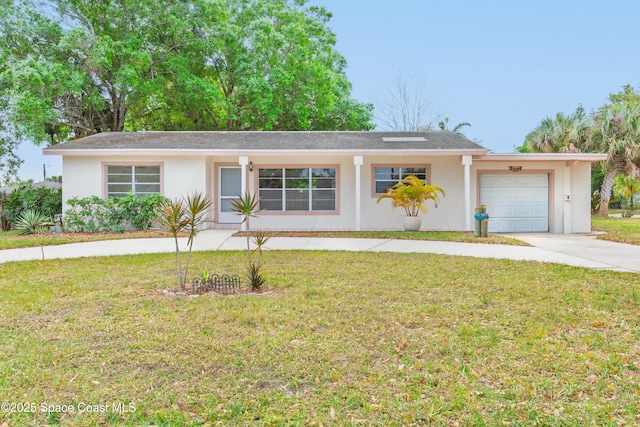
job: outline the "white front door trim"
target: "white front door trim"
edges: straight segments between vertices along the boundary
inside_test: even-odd
[[[239,224],[242,220],[241,216],[231,211],[230,204],[231,200],[238,197],[242,192],[242,166],[222,165],[217,167],[217,198],[216,202],[217,218],[217,222],[221,224]]]

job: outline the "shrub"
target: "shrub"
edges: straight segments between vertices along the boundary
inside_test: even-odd
[[[138,197],[133,194],[128,194],[127,196],[117,199],[115,199],[122,210],[122,214],[130,223],[133,228],[141,230],[147,230],[151,228],[153,224],[158,218],[158,213],[157,208],[166,198],[159,194],[153,194],[142,197]]]
[[[14,224],[14,228],[20,231],[22,235],[35,234],[44,233],[48,227],[55,224],[43,214],[37,211],[30,209],[25,210]]]
[[[138,230],[148,230],[158,218],[157,207],[166,199],[162,196],[155,194],[137,198],[133,193],[120,198],[109,198],[105,199],[95,196],[83,198],[71,198],[66,203],[71,207],[65,211],[64,226],[66,231],[92,233],[102,231],[121,233],[128,227]]]
[[[61,189],[57,188],[41,187],[34,187],[30,181],[19,183],[17,190],[7,195],[3,202],[4,215],[9,222],[13,223],[17,222],[25,211],[30,210],[37,211],[45,217],[51,219],[57,214],[62,213],[62,194]]]

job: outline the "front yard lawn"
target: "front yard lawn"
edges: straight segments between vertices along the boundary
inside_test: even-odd
[[[325,237],[394,239],[427,240],[473,243],[520,245],[528,245],[527,243],[511,238],[500,235],[490,235],[486,238],[477,238],[468,232],[447,232],[425,231],[415,232],[393,231],[379,231],[361,232],[339,231],[301,232],[279,232],[275,231],[268,234],[275,236],[300,237]],[[28,247],[46,246],[94,241],[139,238],[170,237],[170,233],[156,230],[144,231],[118,233],[52,233],[40,235],[30,235],[22,236],[16,231],[0,232],[0,250]],[[245,237],[244,232],[239,232],[235,235]]]
[[[608,217],[592,216],[592,229],[595,231],[602,231],[607,234],[599,234],[597,238],[616,242],[640,245],[640,218],[630,218]]]
[[[161,290],[173,285],[173,254],[9,263],[0,266],[0,388],[3,405],[0,424],[82,426],[105,425],[205,426],[350,425],[637,425],[640,402],[640,285],[637,275],[527,262],[418,254],[268,251],[264,270],[273,293],[259,296],[166,297]],[[193,275],[208,267],[216,272],[238,273],[244,270],[244,252],[200,252],[192,255]],[[35,403],[35,413],[6,411],[21,403]]]
[[[268,231],[269,235],[276,237],[314,237],[337,238],[362,238],[381,239],[414,240],[441,241],[467,243],[499,244],[525,246],[529,246],[528,243],[502,235],[492,234],[485,238],[479,237],[474,237],[473,232],[446,231],[336,231]],[[235,236],[245,236],[245,232],[237,232]]]
[[[12,230],[0,232],[0,250],[5,249],[58,245],[72,243],[135,238],[172,237],[168,233],[157,231],[142,231],[119,233],[50,233],[35,235],[20,235],[18,231]]]

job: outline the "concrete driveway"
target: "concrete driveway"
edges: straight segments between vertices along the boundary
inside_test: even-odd
[[[597,239],[595,235],[589,234],[561,234],[539,233],[505,234],[505,236],[524,241],[540,249],[599,263],[606,265],[603,269],[621,271],[640,272],[640,246],[613,242]]]

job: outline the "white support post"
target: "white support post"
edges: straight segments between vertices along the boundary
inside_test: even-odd
[[[363,164],[363,156],[354,156],[355,174],[355,230],[360,232],[361,228],[361,167]]]
[[[247,182],[246,178],[247,174],[248,156],[239,156],[238,162],[241,167],[241,195],[244,196],[248,193]],[[241,230],[246,232],[246,222],[241,223]]]
[[[464,167],[464,198],[465,230],[467,231],[471,231],[471,219],[472,215],[471,208],[471,198],[470,175],[470,167],[472,164],[472,157],[468,155],[462,155],[462,164]]]

